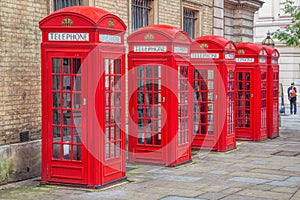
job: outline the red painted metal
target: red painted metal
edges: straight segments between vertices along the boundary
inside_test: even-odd
[[[50,14],[39,22],[42,32],[41,57],[42,77],[42,184],[59,184],[95,188],[102,187],[125,179],[125,114],[125,81],[120,81],[125,72],[125,55],[124,36],[126,29],[124,22],[118,17],[103,10],[95,7],[78,6],[65,8]]]
[[[280,56],[280,55],[277,49],[268,46],[264,46],[266,49],[268,54],[267,61],[268,66],[267,75],[267,116],[268,138],[274,138],[279,136],[279,67],[278,60]]]
[[[231,41],[225,38],[218,36],[203,36],[195,39],[191,48],[191,62],[194,67],[194,97],[193,128],[193,139],[192,148],[197,149],[207,149],[217,151],[226,151],[236,148],[236,144],[234,122],[234,91],[235,58],[235,44]]]
[[[240,140],[249,140],[258,141],[263,140],[267,138],[267,53],[266,48],[261,45],[257,45],[252,43],[241,43],[236,45],[237,49],[236,58],[236,105],[235,109],[236,117],[236,138]]]
[[[165,25],[152,25],[139,29],[128,36],[129,52],[128,58],[129,78],[129,89],[128,93],[129,103],[129,155],[129,162],[137,162],[154,163],[169,166],[173,166],[187,162],[191,160],[191,144],[192,94],[191,86],[192,72],[189,61],[189,57],[191,40],[185,32],[173,27]]]

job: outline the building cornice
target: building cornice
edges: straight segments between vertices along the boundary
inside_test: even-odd
[[[251,11],[255,12],[260,8],[261,8],[264,3],[263,1],[257,0],[225,0],[224,4],[226,5],[224,6],[229,8],[236,9],[248,9],[246,10]]]

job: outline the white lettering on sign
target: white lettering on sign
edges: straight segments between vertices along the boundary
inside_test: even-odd
[[[259,63],[266,63],[266,58],[260,58],[259,61]]]
[[[254,62],[254,58],[236,58],[236,62],[243,62],[250,63]]]
[[[225,54],[225,59],[234,59],[235,55],[233,54]]]
[[[175,46],[174,49],[174,53],[188,53],[188,48],[184,47]]]
[[[165,52],[167,51],[167,47],[165,46],[134,46],[134,52]]]
[[[89,41],[89,33],[50,33],[52,32],[48,33],[48,40],[51,41]]]
[[[116,35],[103,34],[99,34],[99,38],[100,42],[102,42],[107,43],[105,42],[114,43],[121,43],[121,37]]]
[[[191,56],[191,58],[207,58],[214,59],[212,58],[216,59],[219,58],[219,54],[217,53],[192,53]]]
[[[272,64],[278,64],[278,60],[272,59]]]

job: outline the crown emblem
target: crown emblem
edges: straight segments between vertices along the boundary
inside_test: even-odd
[[[184,41],[184,36],[182,35],[180,35],[180,41]]]
[[[150,33],[147,33],[144,38],[146,40],[154,40],[154,35]]]
[[[239,49],[241,50],[238,50],[238,54],[245,54],[245,51],[243,49]]]
[[[204,49],[207,49],[208,48],[208,44],[204,43],[200,44],[200,47]]]
[[[61,21],[63,27],[64,26],[72,26],[74,22],[73,22],[72,18],[71,20],[68,16],[66,17]]]
[[[113,20],[109,20],[108,23],[108,27],[110,28],[114,28],[115,25]]]

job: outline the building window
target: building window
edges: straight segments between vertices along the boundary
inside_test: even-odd
[[[74,6],[78,6],[83,5],[83,0],[54,0],[54,11],[67,7]]]
[[[152,10],[153,4],[153,0],[132,0],[132,9],[131,7],[132,15],[132,31],[134,31],[142,27],[149,25],[153,23],[153,8]]]
[[[189,34],[191,38],[195,38],[195,34],[197,15],[197,11],[185,8],[183,10],[183,30]]]

